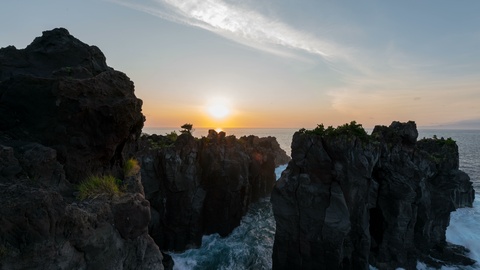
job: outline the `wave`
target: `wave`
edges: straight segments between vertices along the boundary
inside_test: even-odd
[[[174,270],[199,269],[214,269],[229,270],[260,269],[272,269],[272,253],[275,230],[275,222],[269,197],[265,198],[260,201],[251,205],[247,214],[242,220],[240,226],[235,229],[229,236],[222,238],[217,234],[210,235],[202,237],[202,244],[201,248],[188,250],[182,253],[170,253],[175,263]],[[276,180],[280,178],[281,174],[287,165],[283,165],[275,168]]]
[[[242,219],[241,224],[228,236],[222,239],[218,234],[203,236],[201,248],[188,250],[182,253],[171,253],[175,263],[174,269],[178,270],[195,269],[220,269],[224,270],[257,269],[272,269],[272,263],[271,259],[275,232],[275,222],[269,198],[265,198],[258,203],[252,204],[246,216]],[[469,257],[480,262],[480,199],[475,199],[473,208],[461,208],[451,214],[451,221],[446,233],[447,242],[464,246],[470,250]],[[473,266],[467,267],[450,266],[440,268],[444,270],[453,270],[462,269],[467,270],[480,269],[480,264],[478,263]],[[275,172],[278,180],[286,165],[276,167]],[[417,265],[417,269],[432,270],[420,261]],[[480,198],[480,194],[476,194],[476,198]],[[371,267],[372,270],[377,268]]]
[[[479,196],[478,192],[472,208],[465,208],[457,209],[455,212],[451,213],[451,218],[449,227],[447,228],[446,237],[447,241],[451,243],[464,246],[470,250],[469,257],[477,261],[477,262],[474,266],[466,268],[441,268],[444,269],[480,269],[480,220],[480,201]]]
[[[271,261],[273,242],[275,231],[275,223],[269,200],[270,199],[266,198],[261,201],[252,205],[247,215],[243,218],[241,224],[229,236],[222,238],[217,234],[204,236],[202,240],[202,246],[198,249],[192,249],[182,253],[170,254],[173,258],[175,263],[174,268],[179,270],[192,269],[220,269],[224,270],[257,269],[271,269],[273,265]]]

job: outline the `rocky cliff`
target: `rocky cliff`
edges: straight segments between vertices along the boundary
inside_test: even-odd
[[[436,138],[417,141],[418,133],[414,122],[403,123],[393,122],[389,127],[377,126],[370,136],[360,126],[353,122],[335,129],[319,126],[313,130],[302,130],[294,134],[292,145],[292,159],[276,184],[271,197],[276,224],[276,230],[273,257],[273,269],[368,269],[370,264],[380,269],[415,269],[418,260],[437,267],[444,264],[470,265],[474,262],[464,256],[465,249],[445,242],[445,233],[450,217],[450,212],[459,207],[471,206],[474,198],[474,192],[468,175],[458,169],[458,148],[453,140]]]
[[[166,250],[182,250],[200,245],[203,234],[218,233],[224,237],[237,226],[251,203],[270,193],[275,181],[274,167],[288,162],[289,158],[274,138],[243,137],[239,139],[212,131],[205,138],[195,138],[188,132],[177,137],[152,135],[139,138],[145,119],[141,112],[142,101],[135,96],[133,84],[126,75],[107,66],[104,54],[97,47],[86,45],[61,28],[45,32],[24,49],[18,50],[12,46],[0,50],[0,206],[0,269],[155,269],[172,268],[173,264],[168,255],[162,254],[158,246]],[[126,171],[128,166],[135,168],[136,163],[127,159],[134,156],[140,161],[141,170]],[[95,189],[86,195],[81,191],[84,186]],[[91,183],[112,179],[102,184]]]
[[[139,173],[126,177],[122,170],[125,160],[122,154],[126,146],[134,142],[139,137],[144,120],[141,110],[142,101],[135,97],[133,84],[126,75],[107,66],[104,55],[97,47],[87,45],[72,36],[63,28],[45,32],[24,49],[18,50],[11,46],[0,50],[0,206],[0,269],[163,269],[161,252],[148,233],[150,217],[150,205],[142,193]],[[77,198],[77,184],[91,175],[101,175],[112,174],[125,184],[121,191],[114,194],[100,193],[83,200]]]
[[[68,33],[67,29],[56,29],[45,32],[24,49],[18,50],[12,46],[0,50],[0,128],[2,140],[34,141],[56,150],[57,159],[63,166],[69,181],[77,182],[92,174],[103,173],[105,169],[121,165],[123,161],[121,155],[124,145],[139,137],[145,119],[141,112],[142,101],[134,96],[134,85],[126,75],[107,66],[104,54],[96,47],[85,44]]]
[[[143,136],[140,145],[140,150],[135,154],[141,162],[142,179],[146,194],[152,208],[152,219],[150,233],[162,250],[172,250],[179,251],[199,246],[203,235],[215,233],[225,236],[238,226],[250,203],[270,194],[275,181],[274,169],[277,163],[288,161],[289,157],[280,148],[275,138],[271,137],[263,138],[253,136],[238,138],[210,130],[208,137],[194,138],[190,133],[184,133],[175,138],[157,135]]]

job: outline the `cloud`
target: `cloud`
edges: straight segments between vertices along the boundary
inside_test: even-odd
[[[373,25],[365,25],[343,19],[338,22],[328,17],[324,26],[320,24],[313,34],[297,29],[277,18],[267,16],[254,6],[257,1],[221,0],[106,0],[174,22],[200,28],[250,47],[279,55],[301,59],[311,58],[323,60],[332,72],[332,78],[338,83],[322,87],[319,91],[325,93],[333,112],[358,118],[362,115],[365,119],[378,118],[382,115],[390,119],[400,115],[407,120],[413,118],[426,122],[439,117],[445,120],[452,120],[468,117],[472,118],[480,113],[477,105],[480,100],[478,94],[478,76],[469,68],[478,64],[472,56],[473,63],[458,57],[446,50],[444,54],[438,55],[433,51],[418,50],[416,41],[413,48],[401,40],[410,40],[408,34],[391,32],[395,28],[387,28],[389,32],[383,32]],[[434,39],[431,47],[439,51],[443,44]],[[375,20],[375,25],[382,25],[383,20]],[[477,32],[476,41],[480,37]]]
[[[252,9],[247,9],[227,2],[222,0],[188,0],[184,1],[170,0],[157,0],[143,1],[121,0],[109,0],[112,2],[131,8],[142,11],[161,18],[175,22],[202,28],[222,36],[251,47],[279,54],[290,55],[285,49],[291,49],[305,52],[319,56],[326,61],[330,61],[344,56],[346,52],[337,45],[304,32],[297,30],[278,20],[267,17]]]

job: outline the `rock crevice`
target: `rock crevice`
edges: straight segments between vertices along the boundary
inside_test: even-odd
[[[238,138],[210,130],[207,137],[195,138],[189,133],[180,134],[174,141],[167,136],[155,135],[146,135],[141,138],[138,149],[134,155],[138,157],[142,165],[142,180],[145,187],[147,199],[151,202],[153,217],[149,232],[162,250],[182,251],[188,248],[200,246],[202,235],[217,233],[225,237],[237,226],[248,209],[249,204],[269,195],[275,182],[274,170],[277,162],[282,162],[289,159],[285,152],[281,150],[274,137],[262,138],[251,136]]]
[[[444,264],[470,265],[474,262],[446,242],[445,233],[452,211],[459,207],[472,207],[474,192],[468,175],[458,169],[458,147],[452,139],[425,139],[417,141],[418,133],[414,122],[393,122],[389,127],[377,126],[369,136],[353,122],[337,129],[324,129],[322,125],[312,131],[301,130],[294,135],[292,143],[292,160],[276,184],[271,197],[276,224],[276,230],[273,257],[273,269],[368,269],[369,265],[384,269],[415,269],[418,260],[437,267]]]

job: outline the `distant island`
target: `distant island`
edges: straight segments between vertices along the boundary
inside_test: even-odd
[[[473,119],[469,120],[464,120],[455,122],[451,122],[447,123],[428,126],[420,126],[419,129],[452,129],[473,130],[480,130],[480,119]]]

